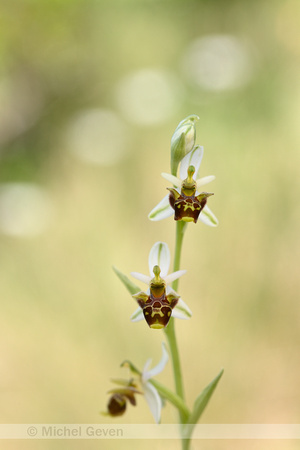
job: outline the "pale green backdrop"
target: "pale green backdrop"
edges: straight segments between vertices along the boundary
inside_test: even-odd
[[[170,138],[179,121],[191,114],[198,114],[197,141],[205,150],[200,176],[215,174],[217,179],[209,187],[215,194],[208,203],[221,223],[216,229],[190,223],[183,246],[182,267],[189,271],[180,281],[180,293],[193,312],[193,320],[176,322],[184,371],[186,395],[189,403],[223,366],[225,373],[203,417],[202,423],[299,423],[300,406],[299,381],[300,308],[299,257],[300,73],[299,4],[296,0],[276,1],[182,1],[2,0],[0,6],[0,319],[1,344],[0,371],[0,423],[152,423],[152,417],[143,398],[122,417],[115,420],[98,415],[106,406],[111,378],[129,375],[119,364],[129,358],[140,368],[150,356],[156,364],[160,357],[163,332],[149,329],[144,321],[133,325],[128,319],[137,306],[110,269],[113,264],[128,275],[131,271],[148,272],[148,252],[156,240],[165,241],[174,250],[174,220],[151,223],[146,216],[166,192],[167,184],[159,174],[169,171]],[[181,443],[150,441],[6,441],[6,449],[179,449]],[[268,449],[293,450],[300,447],[296,441],[196,441],[194,449]],[[177,421],[176,412],[168,405],[161,416],[164,423]],[[170,364],[158,380],[173,385]]]

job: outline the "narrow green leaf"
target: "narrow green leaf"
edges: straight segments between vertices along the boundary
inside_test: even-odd
[[[203,391],[200,394],[195,401],[194,405],[193,410],[188,420],[188,423],[193,424],[197,424],[214,391],[220,379],[223,374],[224,370],[222,369],[218,375],[213,379],[209,385],[205,387]]]
[[[200,418],[212,395],[224,371],[223,368],[220,372],[211,382],[200,394],[195,401],[193,410],[189,417],[187,421],[183,426],[181,431],[186,447],[189,448],[189,443],[191,439],[194,428]]]
[[[121,272],[114,266],[113,265],[113,270],[124,285],[131,295],[135,294],[141,291],[141,289],[136,285],[125,275]]]

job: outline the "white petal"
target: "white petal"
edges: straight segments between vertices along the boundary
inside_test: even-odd
[[[183,158],[181,162],[180,169],[180,178],[183,180],[187,178],[187,174],[188,168],[192,164],[195,168],[195,173],[193,176],[194,179],[196,179],[199,170],[203,155],[203,151],[204,151],[202,146],[197,146]]]
[[[150,281],[151,281],[151,277],[137,272],[131,272],[131,276],[135,278],[140,281],[144,282],[144,283],[149,285]]]
[[[160,361],[155,367],[148,371],[146,368],[146,371],[144,367],[144,369],[142,377],[143,382],[145,382],[151,378],[157,375],[161,372],[162,372],[164,368],[168,361],[169,357],[164,343],[162,343],[162,357]]]
[[[180,298],[177,304],[173,310],[172,313],[172,317],[180,319],[187,319],[191,318],[192,314],[191,310],[189,308],[184,301]]]
[[[169,202],[169,194],[163,198],[152,210],[149,214],[148,218],[153,221],[157,221],[162,220],[173,215],[174,211],[170,205]]]
[[[162,177],[164,178],[176,187],[178,188],[182,186],[181,185],[182,181],[177,177],[173,175],[165,173],[161,173]]]
[[[154,276],[153,271],[153,267],[157,265],[159,266],[161,270],[161,275],[160,273],[161,278],[164,278],[167,274],[169,269],[170,263],[170,252],[167,244],[162,242],[156,242],[151,249],[149,255],[149,271],[153,278]]]
[[[143,312],[141,308],[139,307],[132,315],[130,318],[131,321],[133,322],[137,322],[143,320],[144,318]]]
[[[185,270],[181,270],[174,272],[166,276],[164,279],[167,285],[168,284],[169,284],[183,275],[188,271]]]
[[[198,191],[200,187],[211,182],[211,181],[215,180],[215,176],[214,175],[210,175],[210,176],[203,177],[197,180],[197,189]]]
[[[150,357],[146,362],[143,369],[143,375],[145,372],[146,374],[152,362],[152,360]],[[145,381],[143,377],[143,381],[147,382],[146,381],[150,378],[147,378]]]
[[[153,416],[156,423],[160,422],[162,403],[162,401],[156,389],[150,382],[143,384],[143,389],[145,398],[148,404],[150,410]]]
[[[201,212],[199,216],[199,220],[201,221],[205,224],[209,226],[216,227],[218,224],[219,223],[217,218],[216,217],[208,207],[207,205],[206,205]]]

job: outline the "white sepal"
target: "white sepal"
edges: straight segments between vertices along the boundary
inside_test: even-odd
[[[153,221],[157,221],[162,220],[169,217],[173,215],[174,211],[170,205],[169,202],[169,194],[168,194],[154,207],[150,213],[149,212],[148,218]]]
[[[150,382],[143,384],[143,390],[145,398],[156,423],[160,423],[161,414],[162,402],[161,398],[158,393],[156,389]]]
[[[177,304],[173,310],[172,313],[172,317],[185,320],[190,319],[192,315],[192,313],[191,311],[185,302],[180,298]]]
[[[187,174],[189,166],[191,166],[191,165],[195,167],[195,172],[193,176],[194,180],[197,177],[202,159],[204,150],[202,146],[196,146],[193,150],[186,155],[181,162],[180,169],[180,176],[181,180],[182,180],[186,179],[188,174]]]
[[[136,322],[140,321],[144,319],[144,315],[142,310],[140,307],[131,315],[130,319],[132,322]]]
[[[153,246],[150,251],[148,260],[150,276],[151,274],[153,278],[154,277],[153,268],[157,264],[160,268],[161,272],[160,274],[161,278],[164,278],[167,274],[169,269],[170,263],[170,252],[167,244],[163,242],[156,242]]]
[[[219,223],[217,218],[216,217],[208,207],[206,204],[199,216],[199,220],[205,224],[212,227],[216,227],[218,224]]]
[[[153,368],[149,370],[151,363],[151,359],[148,359],[144,367],[141,378],[143,389],[144,394],[150,410],[153,416],[156,423],[160,422],[162,403],[161,398],[156,389],[149,381],[153,377],[157,375],[162,372],[165,366],[168,361],[169,357],[164,343],[162,343],[162,357],[159,363]]]

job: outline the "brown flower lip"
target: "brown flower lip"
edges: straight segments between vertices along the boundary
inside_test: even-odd
[[[175,188],[167,188],[170,192],[169,197],[169,201],[170,205],[173,209],[175,211],[174,218],[175,221],[182,220],[188,222],[192,222],[197,223],[200,214],[202,210],[205,206],[207,202],[207,198],[215,194],[211,193],[203,192],[196,196],[194,194],[190,195],[186,195],[183,188],[181,191],[181,195]]]
[[[157,329],[161,329],[166,327],[171,317],[173,308],[175,307],[179,300],[179,296],[172,294],[166,294],[166,283],[161,279],[160,274],[161,270],[157,264],[153,269],[154,277],[150,282],[149,291],[150,291],[149,295],[143,292],[139,292],[133,296],[141,308],[145,319],[150,328]]]

